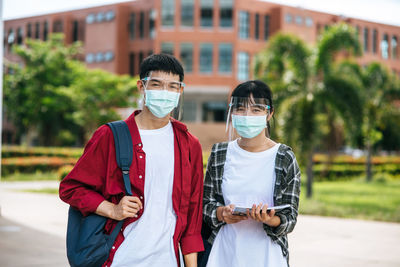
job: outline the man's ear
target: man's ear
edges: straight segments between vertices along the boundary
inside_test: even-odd
[[[144,90],[143,81],[139,79],[137,82],[137,87],[140,93],[143,94],[144,94]]]

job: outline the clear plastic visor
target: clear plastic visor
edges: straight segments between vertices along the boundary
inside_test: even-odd
[[[169,80],[164,78],[153,76],[151,71],[147,78],[146,77],[141,80],[145,91],[148,90],[165,90],[169,92],[179,93],[179,101],[177,106],[172,110],[170,114],[173,118],[177,120],[181,120],[183,116],[184,91],[185,83],[175,80]],[[139,109],[143,109],[145,102],[145,94],[139,104]]]
[[[251,96],[249,97],[231,97],[228,112],[226,124],[226,132],[228,132],[229,141],[235,140],[236,138],[240,137],[235,130],[232,124],[232,115],[247,116],[269,116],[271,108],[269,100],[265,98],[254,98]]]

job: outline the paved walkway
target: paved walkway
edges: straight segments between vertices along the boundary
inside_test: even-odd
[[[0,186],[0,206],[1,210],[0,225],[0,265],[9,267],[30,266],[41,266],[46,267],[61,266],[68,266],[65,254],[65,237],[68,206],[55,195],[18,192],[25,188],[39,188],[58,187],[57,182],[22,182],[6,183],[2,182]],[[400,224],[310,216],[300,215],[294,232],[289,235],[290,255],[290,261],[291,267],[376,267],[400,267],[400,254],[398,250],[400,239]]]

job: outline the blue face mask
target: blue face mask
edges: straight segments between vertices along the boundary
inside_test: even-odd
[[[168,115],[174,108],[178,106],[179,101],[180,93],[167,91],[168,90],[145,90],[145,105],[148,107],[152,114],[159,118],[162,118]]]
[[[232,124],[235,129],[240,136],[246,138],[252,138],[260,134],[263,129],[266,128],[267,122],[267,117],[266,115],[258,116],[250,116],[232,115]]]

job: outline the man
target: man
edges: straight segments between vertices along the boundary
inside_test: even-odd
[[[130,178],[133,196],[126,196],[121,170],[117,166],[112,130],[104,124],[97,130],[87,144],[83,154],[73,169],[63,180],[60,185],[60,198],[86,215],[95,213],[109,218],[105,227],[105,232],[110,233],[118,221],[125,219],[123,226],[110,252],[110,256],[102,266],[180,266],[179,246],[183,255],[185,266],[197,266],[197,252],[204,250],[201,237],[202,211],[203,171],[201,146],[196,138],[190,134],[184,124],[170,117],[171,111],[177,107],[183,91],[183,68],[177,59],[170,55],[156,54],[145,59],[140,66],[140,79],[137,83],[138,88],[144,95],[144,106],[142,111],[136,111],[125,121],[131,133],[133,148],[133,160],[130,169]]]

